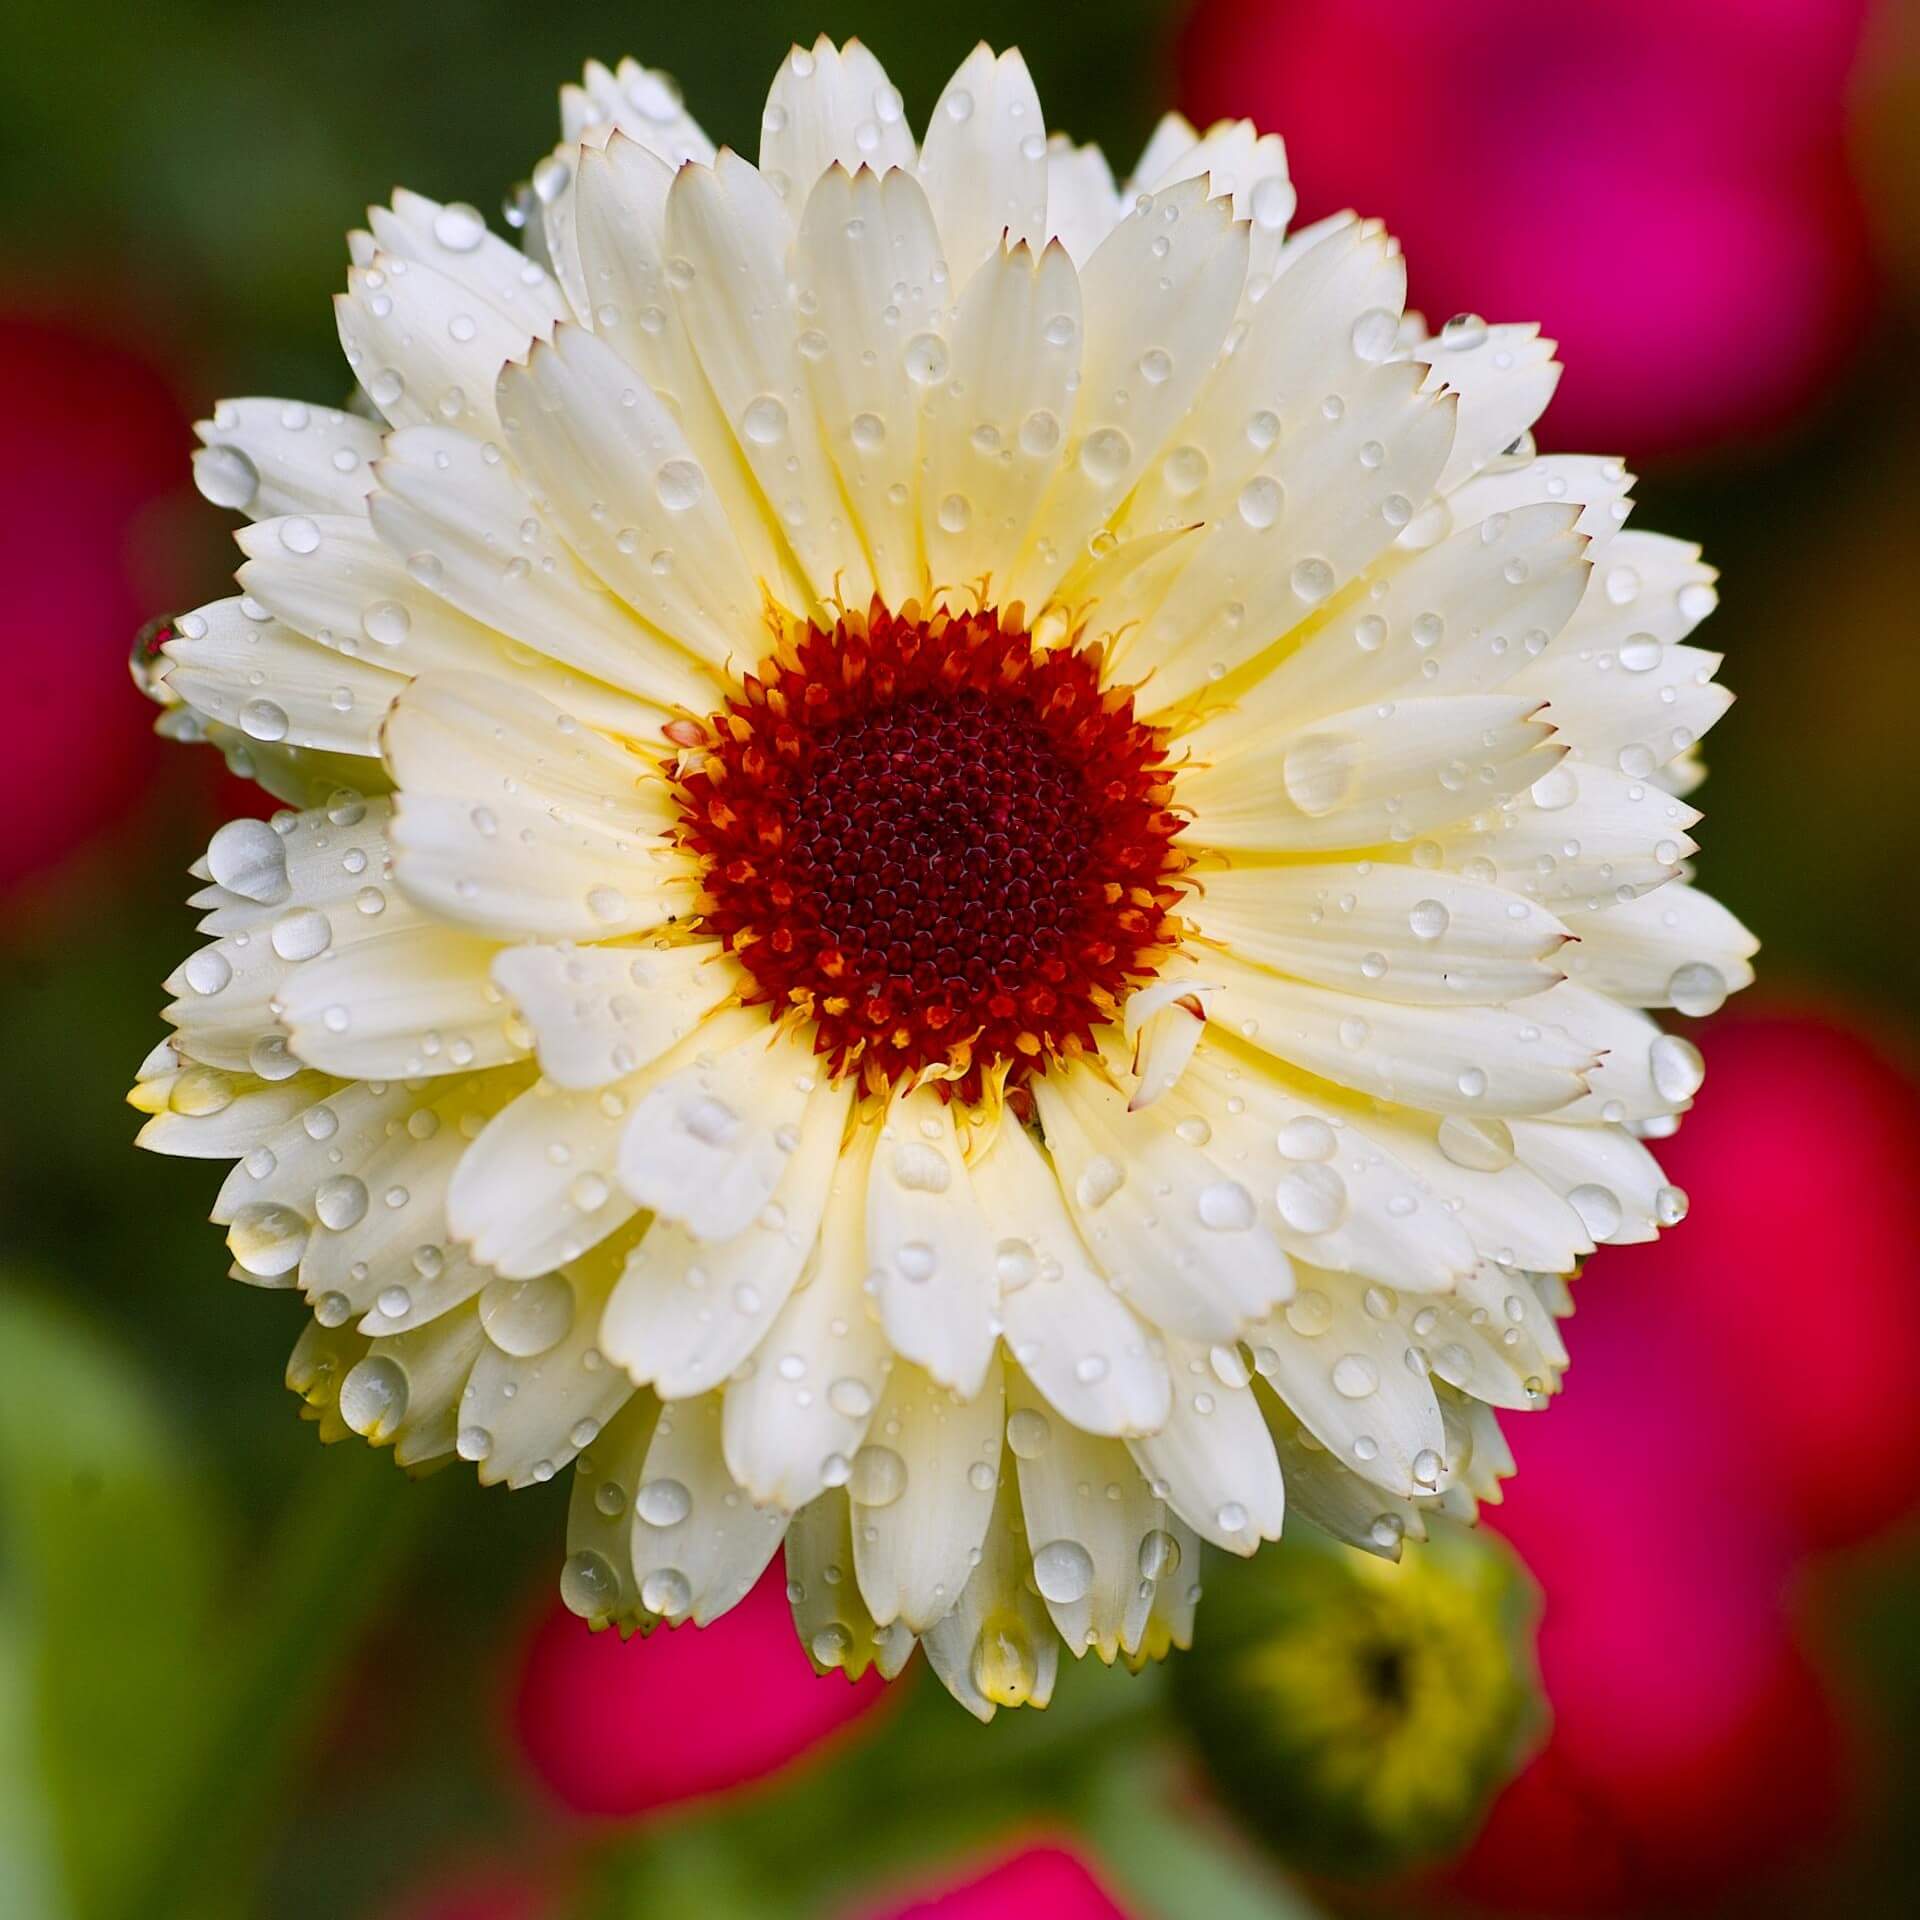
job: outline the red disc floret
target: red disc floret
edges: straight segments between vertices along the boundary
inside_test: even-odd
[[[702,925],[735,952],[753,982],[748,1001],[812,1019],[820,1055],[873,1090],[937,1066],[961,1098],[978,1100],[990,1082],[1010,1085],[1083,1047],[1170,942],[1182,867],[1163,732],[1136,719],[1129,688],[1101,688],[1098,649],[1037,647],[1014,609],[965,613],[890,612],[876,602],[867,615],[796,629],[673,766],[683,809],[679,838],[703,863]]]

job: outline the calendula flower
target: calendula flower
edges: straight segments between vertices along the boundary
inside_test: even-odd
[[[1284,1501],[1381,1552],[1488,1490],[1504,1456],[1492,1408],[1544,1405],[1560,1372],[1564,1277],[1601,1241],[1645,1238],[1684,1210],[1639,1136],[1667,1131],[1701,1085],[1700,1056],[1644,1009],[1702,1012],[1748,978],[1749,939],[1687,879],[1695,741],[1728,702],[1686,634],[1714,600],[1693,548],[1623,529],[1629,480],[1618,462],[1528,454],[1556,369],[1532,327],[1411,328],[1399,255],[1377,225],[1347,217],[1295,234],[1281,142],[1244,124],[1158,133],[1123,193],[1098,152],[1051,139],[1020,57],[971,54],[916,139],[876,58],[823,42],[784,61],[768,95],[759,166],[709,143],[665,78],[628,62],[563,93],[564,138],[517,205],[524,251],[465,208],[400,194],[355,236],[339,328],[361,395],[352,409],[239,399],[203,427],[202,489],[245,514],[238,596],[181,617],[154,680],[175,731],[207,734],[291,804],[279,820],[223,827],[198,871],[204,930],[136,1094],[153,1148],[238,1160],[217,1202],[240,1278],[300,1291],[312,1311],[289,1376],[327,1437],[355,1430],[418,1469],[458,1455],[513,1486],[575,1468],[565,1597],[597,1622],[710,1621],[744,1595],[782,1542],[799,1633],[818,1666],[894,1673],[915,1645],[975,1713],[1049,1697],[1060,1647],[1139,1662],[1189,1638],[1201,1538],[1243,1555],[1280,1532]]]

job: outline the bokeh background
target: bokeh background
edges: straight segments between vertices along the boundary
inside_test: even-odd
[[[1612,0],[1604,9],[1494,0],[1210,0],[910,7],[893,0],[746,0],[661,10],[605,4],[60,0],[9,11],[0,81],[0,655],[7,695],[0,875],[0,1913],[29,1920],[563,1920],[563,1916],[1241,1916],[1910,1912],[1920,1721],[1920,1088],[1914,1080],[1920,688],[1914,589],[1920,498],[1920,28],[1898,0]],[[190,424],[221,394],[341,395],[330,308],[349,224],[397,183],[491,209],[555,137],[554,88],[587,58],[634,54],[677,75],[709,131],[751,153],[774,62],[821,26],[874,44],[917,120],[975,38],[1023,46],[1054,124],[1105,144],[1122,172],[1161,110],[1251,115],[1287,134],[1305,218],[1356,203],[1406,240],[1415,305],[1542,322],[1570,365],[1540,444],[1623,453],[1641,476],[1636,523],[1700,540],[1724,576],[1710,627],[1741,703],[1709,742],[1705,878],[1764,938],[1763,986],[1703,1028],[1710,1086],[1667,1161],[1695,1205],[1682,1235],[1602,1256],[1581,1286],[1570,1382],[1550,1421],[1509,1423],[1522,1475],[1491,1522],[1510,1546],[1451,1540],[1396,1577],[1300,1535],[1249,1569],[1210,1567],[1196,1650],[1168,1671],[1073,1670],[1051,1711],[979,1727],[912,1674],[886,1694],[813,1676],[788,1629],[776,1576],[724,1625],[619,1644],[556,1609],[565,1484],[509,1496],[450,1473],[413,1486],[364,1448],[319,1449],[281,1384],[292,1303],[233,1287],[206,1214],[214,1173],[135,1154],[123,1090],[158,1032],[159,982],[189,943],[185,869],[221,817],[262,807],[206,750],[160,746],[124,666],[141,621],[225,591],[230,523],[189,485]]]

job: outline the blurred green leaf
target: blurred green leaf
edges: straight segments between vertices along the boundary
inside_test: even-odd
[[[15,1287],[0,1293],[0,1701],[0,1905],[7,1913],[82,1920],[119,1911],[158,1838],[171,1800],[157,1785],[193,1764],[201,1731],[223,1528],[133,1365],[72,1315]]]

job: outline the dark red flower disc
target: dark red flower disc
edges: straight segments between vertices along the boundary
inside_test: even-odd
[[[950,1069],[961,1097],[975,1100],[996,1076],[1014,1086],[1053,1059],[1080,1051],[1170,941],[1182,867],[1163,732],[1135,719],[1130,689],[1101,687],[1098,649],[1038,648],[1013,615],[890,612],[876,602],[868,614],[795,631],[677,761],[682,843],[704,863],[702,925],[734,951],[754,983],[749,1003],[800,1011],[817,1023],[816,1051],[875,1091],[932,1065]]]

